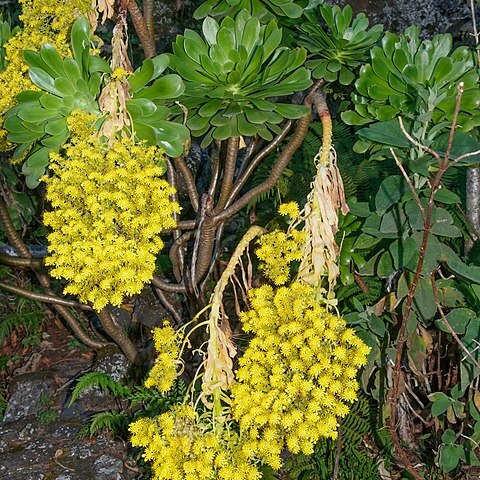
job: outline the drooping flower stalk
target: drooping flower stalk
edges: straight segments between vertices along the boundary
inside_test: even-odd
[[[339,208],[344,215],[349,211],[345,198],[343,184],[336,162],[336,153],[332,145],[332,124],[330,114],[324,98],[321,94],[316,92],[314,102],[321,120],[323,129],[322,145],[315,159],[317,170],[315,177],[312,183],[312,189],[308,196],[301,218],[292,224],[292,229],[301,221],[306,222],[303,229],[307,235],[303,250],[303,257],[299,269],[298,280],[310,285],[317,290],[317,299],[321,299],[328,304],[335,304],[333,291],[339,271],[337,260],[339,249],[334,237],[338,230],[338,212]],[[326,276],[328,287],[326,291],[321,283]]]

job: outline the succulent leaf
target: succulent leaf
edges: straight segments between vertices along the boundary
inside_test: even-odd
[[[277,0],[207,0],[200,5],[195,11],[193,15],[195,19],[202,19],[208,16],[216,19],[220,19],[227,16],[234,17],[236,14],[244,9],[250,12],[263,23],[279,17],[286,17],[292,19],[299,18],[302,14],[303,8],[293,0],[285,0],[281,1]]]
[[[307,109],[299,105],[286,105],[266,101],[267,98],[289,95],[307,88],[311,85],[310,73],[303,65],[307,54],[303,48],[292,49],[279,46],[282,34],[275,21],[262,26],[257,18],[251,16],[246,10],[242,10],[233,18],[225,17],[219,25],[213,18],[204,19],[202,30],[205,38],[190,30],[177,37],[171,58],[171,68],[185,80],[185,93],[178,99],[188,110],[187,125],[194,136],[206,135],[201,144],[207,145],[214,139],[222,140],[232,136],[260,134],[263,138],[272,138],[271,131],[278,131],[277,125],[285,118],[299,118],[307,113]]]

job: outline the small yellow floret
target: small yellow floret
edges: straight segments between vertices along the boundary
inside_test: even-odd
[[[297,219],[300,215],[300,210],[298,204],[295,202],[291,202],[287,203],[281,204],[278,210],[281,216],[288,216],[292,219]]]

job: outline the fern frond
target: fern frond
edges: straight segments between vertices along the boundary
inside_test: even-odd
[[[0,323],[0,345],[14,330],[18,331],[21,327],[28,332],[37,329],[42,322],[44,317],[43,311],[39,309],[26,312],[14,312],[3,317]]]
[[[107,431],[115,432],[116,431],[125,429],[129,423],[129,418],[126,412],[108,411],[100,412],[93,415],[90,422],[82,430],[82,434],[92,436]]]
[[[131,395],[131,389],[115,380],[110,376],[103,372],[89,372],[79,378],[73,390],[71,399],[68,406],[70,406],[77,400],[81,393],[90,388],[95,387],[100,389],[104,393],[109,393],[117,397],[123,398]]]

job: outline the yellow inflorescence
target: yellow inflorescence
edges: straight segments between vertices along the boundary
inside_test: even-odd
[[[143,418],[130,425],[131,441],[132,445],[146,448],[143,456],[145,460],[151,461],[155,480],[257,480],[261,478],[261,474],[256,468],[246,457],[239,446],[238,436],[233,432],[224,431],[220,433],[215,432],[203,425],[198,423],[194,409],[189,406],[180,406],[154,418]]]
[[[54,210],[44,213],[44,224],[52,229],[48,236],[50,256],[46,260],[46,264],[53,266],[51,276],[67,279],[66,294],[78,295],[81,301],[91,303],[97,312],[108,304],[119,305],[125,296],[139,293],[146,282],[150,281],[154,272],[156,255],[163,246],[160,233],[163,229],[174,227],[173,213],[180,210],[178,204],[169,201],[174,190],[161,176],[164,170],[155,164],[161,152],[155,147],[147,147],[127,138],[114,141],[106,147],[95,134],[85,135],[88,131],[76,115],[69,123],[73,134],[71,142],[65,145],[61,154],[51,154],[50,168],[53,176],[44,179],[47,185],[46,197]]]
[[[315,443],[322,437],[336,438],[337,418],[345,416],[349,411],[348,403],[355,401],[358,384],[355,379],[358,369],[365,364],[370,348],[364,344],[346,324],[344,320],[328,312],[316,303],[314,288],[294,281],[291,286],[274,289],[267,285],[250,291],[251,309],[242,315],[243,330],[255,334],[240,361],[240,366],[236,373],[237,383],[232,386],[232,410],[245,440],[243,450],[247,456],[261,459],[277,470],[281,464],[280,453],[285,446],[293,453],[312,454]]]
[[[26,48],[37,51],[44,43],[51,43],[63,55],[69,55],[69,43],[68,39],[70,28],[76,18],[81,14],[88,12],[91,7],[91,0],[67,0],[59,2],[58,0],[20,0],[22,7],[22,14],[19,19],[23,22],[23,29],[6,43],[5,47],[8,64],[5,70],[0,73],[0,124],[4,122],[1,116],[15,104],[15,98],[21,91],[36,89],[28,76],[28,67],[23,57],[23,52]],[[6,131],[0,130],[0,148],[5,148]]]
[[[163,393],[167,392],[172,387],[177,376],[177,367],[179,362],[180,346],[183,336],[179,334],[170,326],[167,321],[162,328],[155,328],[153,335],[155,349],[157,353],[155,363],[150,371],[147,379],[144,384],[148,389],[153,387]]]
[[[298,204],[295,202],[289,202],[280,205],[278,211],[282,216],[288,216],[292,219],[297,219],[300,215],[300,210]]]
[[[289,280],[290,274],[290,264],[294,261],[302,260],[302,247],[307,235],[303,231],[293,230],[287,233],[278,230],[262,235],[259,241],[260,247],[255,252],[257,256],[261,261],[259,268],[263,271],[264,275],[277,285],[283,285]]]

